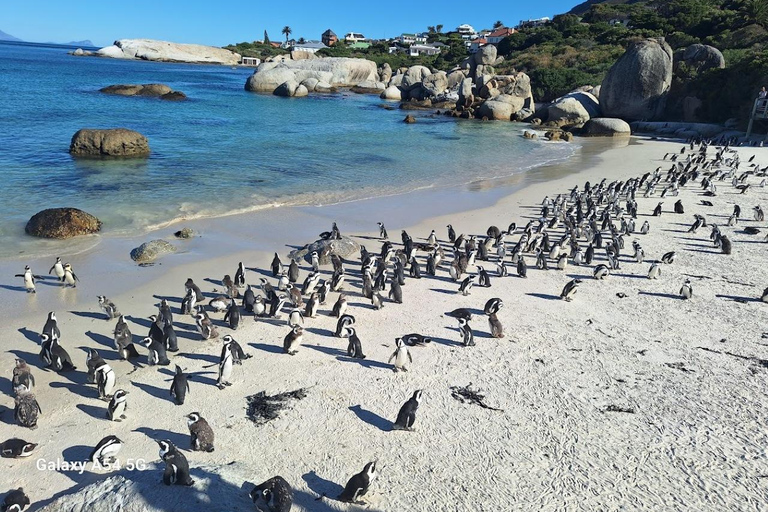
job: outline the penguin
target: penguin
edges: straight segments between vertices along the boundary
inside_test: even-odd
[[[57,319],[55,312],[49,312],[46,321],[42,330],[42,334],[48,335],[49,339],[53,339],[54,338],[58,339],[62,336],[58,326]]]
[[[270,310],[268,316],[276,319],[281,318],[281,311],[286,302],[289,298],[284,294],[279,295],[273,294],[272,300],[270,304]]]
[[[487,315],[496,314],[504,305],[502,299],[498,298],[490,298],[486,303],[484,307],[484,313]]]
[[[519,277],[523,278],[527,278],[527,265],[523,256],[522,256],[518,259],[517,266],[517,273]]]
[[[401,304],[403,303],[402,290],[401,286],[397,279],[393,277],[391,283],[390,291],[388,296],[390,300],[396,303]]]
[[[239,262],[237,270],[234,279],[234,283],[236,287],[241,288],[245,286],[246,279],[245,277],[246,273],[245,268],[243,262]]]
[[[0,509],[3,512],[22,512],[30,503],[29,497],[24,492],[23,488],[19,487],[18,489],[12,490],[5,496],[3,503]]]
[[[126,418],[125,413],[127,407],[127,395],[129,392],[118,388],[113,395],[107,407],[107,416],[110,421],[119,422]]]
[[[111,320],[122,316],[119,312],[115,304],[105,296],[101,295],[98,298],[99,306],[104,312],[107,316],[107,320]]]
[[[0,456],[4,458],[25,458],[30,456],[39,444],[30,443],[18,438],[12,438],[0,443]]]
[[[372,304],[375,310],[379,310],[384,307],[383,302],[383,298],[378,291],[374,293],[373,292],[371,299]]]
[[[293,493],[291,487],[285,479],[280,476],[276,476],[254,487],[249,494],[258,511],[265,512],[290,512],[293,504]]]
[[[682,200],[678,200],[674,205],[674,212],[677,214],[684,214],[684,209],[683,205]]]
[[[313,292],[310,297],[306,304],[304,316],[311,318],[316,318],[318,311],[320,302],[319,298],[319,294],[317,292]]]
[[[53,361],[53,356],[51,351],[53,346],[53,339],[47,334],[41,334],[41,350],[39,354],[40,359],[44,364],[46,368],[51,366]]]
[[[167,300],[163,298],[159,306],[159,310],[157,316],[159,325],[169,324],[173,324],[173,314],[170,306]]]
[[[432,342],[431,338],[415,333],[402,336],[404,343],[409,346],[424,346],[427,344]]]
[[[42,279],[42,276],[34,275],[29,265],[26,265],[25,269],[23,274],[16,274],[15,277],[22,277],[24,281],[24,286],[27,293],[36,293],[36,289],[35,285],[36,279]]]
[[[185,401],[186,395],[190,390],[189,384],[188,375],[183,372],[182,368],[177,364],[170,389],[170,395],[174,400],[177,405],[183,405]]]
[[[168,352],[178,352],[178,342],[176,333],[171,323],[166,323],[163,329],[163,343],[165,347]]]
[[[459,325],[459,329],[462,336],[462,343],[466,346],[473,346],[475,345],[473,332],[468,320],[465,318],[458,318]]]
[[[223,295],[219,295],[209,301],[209,306],[213,312],[220,313],[225,312],[229,307],[231,298],[227,296]]]
[[[348,307],[348,303],[346,298],[344,294],[339,294],[338,298],[333,307],[330,315],[337,318],[341,318],[346,312]]]
[[[317,272],[313,272],[308,275],[303,284],[301,292],[301,295],[306,295],[314,291],[320,279],[320,274]],[[300,307],[299,303],[296,307]]]
[[[291,260],[288,271],[288,278],[291,283],[296,283],[299,278],[299,266],[295,260]]]
[[[754,220],[760,222],[764,221],[765,218],[764,213],[761,207],[761,206],[758,205],[753,208],[754,212]]]
[[[234,364],[242,365],[242,361],[250,358],[253,356],[251,354],[245,353],[241,345],[236,341],[235,341],[231,335],[226,335],[222,338],[223,344],[222,351],[230,351],[232,354]]]
[[[233,330],[237,330],[239,326],[241,317],[240,307],[236,303],[232,298],[230,304],[224,317],[224,321],[229,323],[229,327]]]
[[[304,315],[299,308],[293,308],[289,314],[287,321],[288,324],[291,328],[297,326],[303,326],[304,322]]]
[[[62,261],[61,263],[61,257],[57,257],[55,262],[49,271],[49,275],[54,274],[59,281],[63,282],[65,274]]]
[[[496,313],[491,313],[488,317],[490,331],[493,338],[504,338],[503,328],[501,323],[498,318]]]
[[[74,288],[76,287],[76,283],[79,279],[74,272],[70,263],[65,263],[63,267],[64,271],[63,283],[67,286]]]
[[[181,307],[181,315],[192,315],[196,314],[197,296],[195,290],[189,287],[186,292],[185,296],[182,300]]]
[[[75,370],[76,368],[67,352],[59,343],[57,338],[52,338],[48,349],[52,367],[58,372]]]
[[[328,292],[330,291],[330,284],[328,280],[323,280],[320,284],[316,289],[317,293],[317,298],[321,306],[326,304]]]
[[[202,292],[199,287],[195,284],[191,278],[188,278],[185,284],[185,293],[191,289],[195,294],[195,298],[196,302],[200,302],[204,300],[204,296]]]
[[[334,272],[331,279],[330,291],[339,291],[343,289],[345,279],[345,275],[344,271]]]
[[[310,255],[311,264],[312,272],[319,272],[320,263],[319,259],[319,255],[317,251],[313,251]]]
[[[650,225],[648,221],[646,220],[641,227],[640,232],[641,234],[646,235],[649,233],[650,229]]]
[[[342,314],[337,322],[336,330],[334,334],[335,337],[344,338],[349,337],[349,327],[355,323],[355,317],[351,315],[347,314]]]
[[[166,465],[163,476],[163,483],[168,486],[173,485],[179,485],[190,486],[194,485],[194,481],[190,478],[189,467],[186,457],[180,452],[170,440],[161,440],[157,442],[160,447],[160,456]]]
[[[402,338],[396,338],[396,349],[388,360],[388,364],[391,364],[394,360],[393,370],[394,372],[403,371],[408,371],[406,366],[408,362],[412,363],[412,357],[407,347]]]
[[[461,294],[465,296],[469,295],[475,279],[477,277],[474,275],[470,275],[463,280],[458,290]]]
[[[114,332],[115,347],[118,352],[121,359],[126,360],[140,356],[132,342],[133,336],[122,314],[118,319]]]
[[[227,386],[231,386],[230,378],[231,378],[233,369],[234,359],[232,352],[225,346],[221,353],[220,360],[218,366],[218,374],[217,385],[220,390],[222,390]]]
[[[285,354],[294,355],[299,352],[298,351],[303,339],[303,328],[299,326],[296,326],[285,336],[283,345]]]
[[[661,265],[657,262],[653,262],[649,270],[648,274],[648,278],[651,279],[658,279],[661,275],[662,271],[661,270]]]
[[[686,279],[684,283],[681,288],[679,293],[683,299],[691,299],[693,295],[693,289],[691,284],[690,279]]]
[[[21,386],[16,389],[14,414],[14,418],[19,425],[31,429],[36,429],[38,417],[42,412],[39,404],[36,399],[35,395]]]
[[[24,359],[20,358],[15,358],[15,366],[12,373],[12,386],[14,390],[20,386],[24,386],[24,388],[31,391],[35,385],[35,380],[30,368]]]
[[[672,264],[674,261],[676,257],[676,253],[673,251],[671,251],[666,253],[662,256],[661,261],[666,264]]]
[[[732,243],[729,238],[725,235],[720,236],[720,244],[721,252],[724,254],[728,255],[732,254]]]
[[[417,279],[421,279],[421,271],[420,266],[415,256],[410,259],[410,266],[409,273],[411,278]]]
[[[262,296],[258,294],[255,298],[252,308],[254,315],[255,319],[259,319],[257,318],[266,315],[266,305]]]
[[[563,271],[567,270],[568,256],[565,252],[559,256],[559,257],[557,261],[557,269]]]
[[[414,431],[413,425],[414,425],[416,418],[416,413],[421,401],[423,392],[422,390],[418,390],[413,393],[412,397],[401,406],[396,419],[392,426],[393,430],[397,430]]]
[[[456,234],[454,229],[451,224],[447,225],[448,233],[448,239],[451,244],[452,242],[452,244],[456,242]]]
[[[652,216],[656,217],[657,216],[661,216],[663,202],[659,202],[655,208],[652,214]]]
[[[509,271],[504,261],[499,261],[497,264],[497,272],[499,277],[507,277]],[[518,261],[518,265],[519,267],[519,263]]]
[[[148,349],[147,362],[148,365],[159,365],[166,366],[171,363],[167,357],[165,348],[163,344],[153,340],[149,337],[142,339],[142,344]]]
[[[468,321],[471,321],[472,317],[471,311],[465,308],[460,308],[447,313],[445,315],[455,318],[460,319],[462,318]]]
[[[379,228],[379,238],[382,240],[387,240],[388,238],[388,234],[386,229],[383,223],[381,222],[377,222],[377,224]]]
[[[198,331],[201,335],[204,340],[212,339],[218,337],[218,332],[210,319],[204,313],[199,313],[196,317],[196,323]]]
[[[109,435],[100,440],[94,448],[88,459],[90,462],[98,466],[110,465],[115,462],[117,455],[122,447],[122,441],[114,435]]]
[[[190,433],[191,439],[190,445],[192,450],[199,451],[204,451],[209,453],[214,451],[214,434],[213,430],[207,421],[196,411],[187,415],[187,422]]]
[[[154,340],[160,342],[164,344],[165,337],[164,326],[163,322],[156,315],[152,315],[148,318],[151,322],[149,331],[148,336]]]
[[[347,352],[348,356],[352,358],[359,359],[365,359],[366,357],[363,353],[360,339],[356,334],[356,330],[350,327],[348,330],[349,332],[349,342]]]
[[[560,298],[568,302],[572,301],[573,298],[577,292],[578,286],[582,281],[579,279],[573,279],[566,284],[561,293]]]
[[[340,502],[361,504],[360,498],[367,493],[371,484],[377,475],[376,468],[376,461],[367,463],[363,470],[359,473],[350,478],[341,494],[337,498]]]
[[[114,370],[106,363],[104,363],[96,369],[96,382],[98,389],[100,399],[105,400],[109,400],[113,393],[116,380],[116,376]]]
[[[487,287],[491,287],[490,277],[486,270],[481,266],[477,266],[478,276],[478,286]]]
[[[281,273],[283,268],[283,264],[280,259],[279,255],[275,251],[274,257],[271,263],[271,268],[273,277],[277,277]],[[296,262],[292,261],[291,265]],[[295,280],[290,281],[295,283]],[[297,269],[298,271],[298,266]]]
[[[106,363],[104,359],[100,355],[97,350],[93,349],[87,349],[88,353],[86,360],[87,374],[87,383],[96,383],[96,371],[98,367]]]
[[[603,264],[598,264],[594,269],[593,274],[594,278],[598,280],[603,280],[610,276],[610,271],[607,265]]]
[[[241,305],[245,312],[252,313],[254,312],[254,305],[256,300],[256,296],[252,289],[250,285],[247,285],[246,289],[243,294],[242,299]]]
[[[536,267],[541,270],[548,270],[548,265],[547,256],[545,252],[540,250],[537,256]]]

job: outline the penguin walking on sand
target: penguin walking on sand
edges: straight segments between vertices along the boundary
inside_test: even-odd
[[[174,400],[177,405],[183,405],[185,401],[186,395],[189,391],[189,386],[188,375],[183,372],[182,368],[178,365],[176,365],[175,373],[172,382],[170,389],[170,395]]]
[[[355,329],[350,327],[348,330],[349,332],[349,342],[347,352],[348,356],[355,359],[365,359],[366,357],[363,352],[361,342],[359,338],[356,333]]]
[[[653,262],[648,272],[648,278],[651,279],[658,279],[661,275],[662,271],[661,268],[661,264],[657,261]]]
[[[346,312],[348,307],[348,303],[346,298],[344,294],[339,294],[337,301],[335,302],[330,315],[337,318],[341,318]]]
[[[209,423],[196,411],[187,415],[187,422],[191,438],[190,446],[192,450],[210,452],[214,452],[214,433]]]
[[[63,283],[67,286],[74,288],[76,287],[76,283],[80,280],[74,272],[72,267],[70,263],[65,263],[63,267],[64,271]]]
[[[27,293],[36,293],[36,288],[35,284],[37,279],[42,279],[42,276],[34,275],[29,265],[26,265],[25,269],[23,274],[16,274],[15,277],[22,277],[24,282],[24,286]]]
[[[363,470],[359,473],[350,478],[341,494],[336,498],[340,501],[346,503],[365,504],[359,499],[368,492],[371,484],[377,475],[376,468],[376,461],[367,463]]]
[[[121,359],[126,360],[140,356],[133,343],[133,336],[122,314],[118,319],[118,320],[114,330],[114,337],[115,347]]]
[[[693,288],[690,279],[686,279],[681,288],[679,293],[682,298],[687,300],[692,298],[693,294]]]
[[[165,346],[160,342],[156,341],[149,337],[147,337],[142,340],[142,344],[148,349],[147,360],[147,364],[151,366],[158,365],[166,366],[170,364],[169,360],[166,353]]]
[[[491,287],[490,277],[486,270],[481,266],[477,266],[478,276],[478,286],[487,287]]]
[[[107,407],[107,416],[110,421],[119,422],[126,418],[125,412],[127,408],[127,396],[129,392],[118,388],[113,395]]]
[[[237,270],[235,274],[234,281],[234,285],[239,288],[244,287],[246,282],[246,273],[245,268],[243,262],[239,262]]]
[[[381,222],[377,222],[377,224],[379,228],[379,236],[381,240],[387,240],[388,238],[388,234],[384,224]]]
[[[101,466],[110,465],[115,462],[122,447],[122,442],[116,435],[109,435],[100,440],[94,448],[91,453],[88,460],[93,464]]]
[[[26,389],[31,391],[35,385],[35,380],[30,368],[24,359],[20,358],[15,358],[15,366],[12,373],[12,386],[14,390],[20,386],[24,386]]]
[[[25,493],[22,487],[16,489],[9,492],[5,497],[1,509],[4,512],[21,512],[31,503],[29,498]]]
[[[475,345],[473,332],[468,319],[462,317],[458,318],[459,326],[460,333],[462,337],[462,342],[464,346],[473,346]]]
[[[423,392],[422,390],[418,390],[413,393],[412,397],[401,406],[396,419],[392,426],[394,430],[402,430],[411,431],[416,430],[413,428],[416,418],[416,413],[421,401]]]
[[[63,282],[65,274],[62,261],[60,257],[57,257],[55,262],[49,271],[49,275],[54,273],[59,282]]]
[[[568,302],[572,301],[578,289],[578,285],[581,283],[581,279],[573,279],[567,283],[560,294],[560,298]]]
[[[254,487],[250,494],[251,499],[258,510],[265,512],[290,512],[293,504],[293,495],[292,488],[285,479],[279,476],[275,476],[264,482]]]
[[[19,386],[16,390],[14,414],[14,418],[19,425],[28,428],[33,429],[37,428],[38,416],[43,413],[36,399],[35,395],[25,388]]]
[[[465,278],[462,282],[458,290],[461,294],[465,296],[469,295],[475,279],[476,275],[472,274]]]
[[[99,305],[102,310],[107,315],[107,320],[111,320],[120,317],[121,315],[117,308],[115,304],[105,296],[101,295],[97,297]]]
[[[388,360],[388,364],[392,364],[394,360],[393,370],[394,372],[403,371],[407,371],[407,364],[412,362],[412,357],[409,350],[402,338],[396,338],[396,349]]]
[[[186,458],[170,440],[161,440],[157,442],[160,448],[160,456],[166,465],[163,475],[163,483],[168,486],[173,485],[193,486],[194,482],[191,478],[189,472],[189,466]]]
[[[96,382],[99,394],[99,398],[103,400],[109,400],[113,393],[116,381],[116,376],[114,370],[105,362],[96,369]]]
[[[234,360],[232,352],[225,347],[224,348],[221,353],[218,368],[218,374],[217,385],[220,390],[225,388],[227,386],[231,386],[230,380],[232,375]]]
[[[38,444],[27,442],[18,438],[12,438],[0,443],[0,457],[7,458],[25,458],[31,456]]]
[[[299,326],[296,326],[285,336],[283,344],[284,352],[290,355],[295,355],[298,351],[303,339],[303,328]]]

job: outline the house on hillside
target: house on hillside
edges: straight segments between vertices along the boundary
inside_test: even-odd
[[[293,44],[292,51],[307,52],[313,54],[322,49],[329,48],[323,42],[317,41],[305,41],[305,42]]]
[[[488,34],[485,38],[488,44],[492,44],[496,45],[501,42],[504,38],[516,32],[514,28],[501,27]]]
[[[354,32],[350,32],[345,35],[344,39],[347,44],[352,44],[360,42],[366,42],[367,40],[363,34]]]
[[[477,33],[475,29],[471,25],[467,24],[463,24],[456,27],[456,32],[465,40],[471,40],[477,38]]]
[[[543,18],[525,20],[521,20],[517,27],[518,30],[524,28],[536,28],[544,26],[550,23],[551,19],[548,17],[541,17]]]
[[[255,67],[259,66],[261,62],[261,59],[255,57],[251,57],[243,56],[240,63],[242,66]]]
[[[404,33],[394,39],[397,43],[405,45],[422,44],[426,44],[428,38],[423,34]]]
[[[483,38],[478,38],[469,42],[468,49],[469,53],[475,53],[482,47],[488,44],[487,40]]]
[[[348,48],[353,49],[362,50],[370,48],[371,44],[370,42],[366,41],[357,41],[359,42],[355,42],[348,45]]]
[[[327,29],[321,36],[321,40],[323,44],[329,47],[334,45],[338,40],[337,36],[331,29]]]

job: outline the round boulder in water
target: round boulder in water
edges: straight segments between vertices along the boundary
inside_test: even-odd
[[[102,223],[98,218],[84,211],[74,208],[65,207],[48,209],[38,212],[26,223],[25,232],[30,235],[43,238],[66,239],[81,235],[92,234],[100,231]]]

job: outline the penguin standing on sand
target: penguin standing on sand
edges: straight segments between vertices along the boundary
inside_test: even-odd
[[[285,336],[283,346],[285,353],[291,355],[297,354],[303,338],[303,328],[299,326],[296,326]]]
[[[65,263],[63,268],[65,273],[63,279],[63,283],[67,286],[74,288],[76,287],[76,282],[80,280],[74,272],[72,267],[70,263]]]
[[[390,291],[388,296],[390,300],[396,303],[401,304],[403,303],[402,289],[400,284],[396,278],[392,277]]]
[[[458,318],[460,332],[462,336],[462,343],[466,346],[473,346],[475,345],[473,332],[468,319],[461,317],[463,318]]]
[[[348,307],[347,299],[344,294],[339,294],[339,296],[333,307],[331,312],[331,316],[338,318],[340,318],[345,314]]]
[[[454,229],[451,224],[447,225],[448,233],[448,239],[451,244],[452,242],[452,244],[456,242],[456,234]]]
[[[220,360],[218,366],[218,374],[217,385],[219,389],[223,389],[227,386],[232,386],[230,381],[233,368],[234,360],[232,352],[225,347],[221,353]]]
[[[478,276],[478,286],[487,287],[491,287],[490,277],[486,270],[481,266],[477,266]]]
[[[304,316],[311,318],[316,318],[319,307],[319,297],[317,292],[313,292],[310,297],[306,304]]]
[[[121,389],[117,389],[114,394],[108,405],[107,412],[107,416],[110,421],[119,422],[126,418],[125,413],[127,407],[127,396],[128,392]]]
[[[648,278],[651,279],[658,279],[661,275],[661,267],[660,263],[658,261],[654,262],[653,262],[649,270],[648,274]],[[597,273],[597,269],[596,267],[596,271]]]
[[[363,353],[361,342],[354,328],[349,328],[349,341],[348,348],[347,352],[349,357],[356,359],[365,359],[366,357]]]
[[[116,380],[116,376],[114,370],[105,362],[96,369],[96,382],[99,394],[99,398],[103,400],[109,400],[113,393]]]
[[[64,271],[63,264],[60,257],[57,257],[55,262],[49,271],[49,275],[54,274],[59,281],[63,283],[65,273]]]
[[[288,271],[288,278],[291,283],[296,283],[299,278],[299,266],[295,260],[291,260]]]
[[[33,274],[29,265],[27,265],[23,274],[16,274],[15,277],[22,277],[24,281],[24,286],[27,293],[36,293],[36,289],[35,285],[36,279],[42,279],[42,277]]]
[[[126,360],[132,358],[138,357],[139,355],[132,341],[133,337],[129,328],[122,315],[118,319],[114,332],[114,338],[115,346],[121,359]]]
[[[48,335],[49,339],[58,339],[62,336],[57,322],[57,318],[55,312],[49,312],[47,319],[42,330],[42,334]]]
[[[582,280],[578,279],[573,279],[566,284],[561,293],[560,298],[568,302],[572,301],[577,291],[578,287]]]
[[[88,460],[92,463],[102,466],[114,463],[118,454],[122,447],[122,441],[117,437],[113,435],[110,435],[100,440],[98,444],[94,448],[91,453]]]
[[[97,297],[99,305],[102,310],[107,316],[107,320],[111,320],[120,317],[121,315],[117,308],[115,304],[105,296],[101,295]]]
[[[680,296],[684,299],[691,299],[693,295],[693,290],[690,279],[686,279],[679,292]]]
[[[163,330],[163,343],[166,348],[167,352],[178,352],[178,342],[176,333],[171,323],[165,323]]]
[[[52,338],[48,347],[48,352],[50,357],[51,365],[55,371],[59,372],[66,371],[71,371],[76,369],[76,367],[73,363],[71,358],[67,351],[59,344],[58,338]]]
[[[684,207],[682,201],[683,200],[678,200],[674,205],[674,212],[677,214],[684,214]]]
[[[186,395],[189,391],[188,375],[184,373],[180,366],[176,365],[176,369],[170,389],[170,394],[177,405],[183,405],[185,401]]]
[[[32,390],[35,384],[35,380],[30,368],[24,359],[20,358],[15,358],[15,366],[12,375],[12,387],[15,389],[20,386],[24,386],[28,390]]]
[[[187,422],[191,438],[191,449],[197,451],[214,452],[214,433],[208,422],[196,411],[187,415]]]
[[[503,328],[501,323],[498,318],[496,313],[493,313],[488,316],[489,325],[492,337],[500,339],[504,337]]]
[[[273,277],[279,276],[283,268],[283,264],[280,259],[279,255],[275,252],[273,259],[271,263],[271,269]],[[294,282],[296,281],[291,281]]]
[[[657,216],[661,216],[663,202],[659,202],[655,208],[652,214],[652,216],[656,217]]]
[[[87,383],[96,383],[96,371],[99,366],[106,364],[104,359],[100,355],[97,350],[93,349],[88,349],[88,354],[86,359],[87,375]]]
[[[383,298],[378,291],[377,291],[373,293],[371,298],[371,302],[375,310],[380,310],[384,306],[383,302]]]
[[[222,339],[223,343],[222,352],[227,351],[231,352],[234,364],[242,365],[242,360],[250,359],[253,355],[245,353],[240,344],[236,341],[235,341],[231,335],[225,335]]]
[[[170,364],[170,362],[167,356],[165,347],[163,343],[154,340],[150,337],[147,337],[142,340],[142,344],[148,349],[147,360],[147,364],[151,366],[158,365],[166,366]]]
[[[393,424],[393,430],[401,430],[412,431],[414,430],[413,426],[416,418],[416,412],[421,402],[423,391],[421,390],[415,391],[410,399],[404,403],[398,413],[396,420]]]
[[[191,278],[188,278],[185,283],[185,294],[190,290],[194,291],[195,297],[195,301],[200,302],[204,300],[204,296],[202,292],[198,286],[194,282]]]
[[[234,299],[232,299],[226,313],[225,312],[224,321],[229,323],[229,327],[233,330],[237,330],[239,326],[241,317],[240,307],[236,303]]]
[[[664,254],[661,259],[662,263],[667,264],[672,264],[676,258],[676,253],[675,251],[671,251]]]
[[[520,257],[517,263],[517,273],[519,277],[523,278],[527,278],[527,265],[524,256],[520,256]]]
[[[247,285],[246,289],[243,294],[242,299],[242,306],[245,311],[249,313],[253,313],[255,300],[256,300],[256,296],[252,289],[250,285]]]
[[[603,280],[610,276],[610,271],[607,265],[603,264],[599,264],[593,269],[593,274],[594,278],[598,280]]]
[[[366,464],[363,470],[359,473],[350,478],[341,494],[336,498],[341,502],[361,504],[360,498],[368,492],[370,485],[377,475],[376,468],[376,461]]]
[[[386,229],[383,223],[381,222],[377,222],[377,224],[379,228],[380,233],[379,237],[383,240],[387,240],[388,238],[388,234]]]
[[[350,328],[355,322],[355,317],[351,315],[347,314],[342,314],[337,322],[336,330],[333,336],[340,338],[344,338],[349,337],[349,332]]]
[[[465,296],[469,295],[472,287],[474,283],[476,276],[473,274],[464,279],[461,284],[458,291]]]
[[[163,483],[168,486],[173,485],[177,485],[192,486],[195,482],[190,478],[188,462],[186,458],[170,440],[161,440],[157,442],[160,448],[160,456],[166,465],[163,475]]]
[[[393,370],[394,372],[403,371],[407,371],[407,364],[412,362],[412,357],[409,350],[402,338],[396,338],[396,349],[389,359],[387,364],[391,364],[394,360]]]
[[[246,273],[245,268],[243,262],[239,262],[237,271],[236,271],[234,279],[234,283],[236,287],[241,288],[245,286],[246,279],[245,277]]]
[[[198,331],[201,335],[204,340],[212,339],[218,337],[218,332],[212,322],[208,316],[202,313],[198,313],[195,318]]]
[[[285,479],[279,476],[275,476],[264,482],[256,486],[250,491],[250,496],[257,509],[263,512],[290,512],[293,504],[293,497],[292,488]]]
[[[37,422],[39,414],[43,414],[40,406],[36,399],[35,395],[21,385],[16,390],[14,414],[14,418],[19,425],[25,427],[32,429],[37,428]]]

